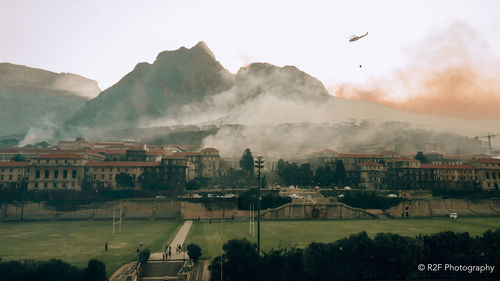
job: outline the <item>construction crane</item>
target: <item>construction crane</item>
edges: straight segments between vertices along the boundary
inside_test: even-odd
[[[496,135],[494,134],[488,133],[488,135],[486,136],[476,136],[475,139],[477,140],[482,138],[486,138],[488,139],[488,143],[489,151],[491,154],[492,147],[491,142],[491,138],[495,138]]]

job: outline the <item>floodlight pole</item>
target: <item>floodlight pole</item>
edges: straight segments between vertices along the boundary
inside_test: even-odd
[[[259,155],[257,160],[255,160],[255,167],[258,168],[257,179],[258,179],[257,198],[257,245],[257,249],[260,256],[260,207],[261,209],[260,202],[260,198],[261,178],[261,170],[264,166],[263,167],[264,160],[263,160],[261,155]]]

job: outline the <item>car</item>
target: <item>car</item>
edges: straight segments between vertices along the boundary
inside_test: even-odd
[[[154,198],[157,199],[162,199],[166,198],[166,197],[162,195],[158,195]]]
[[[202,198],[202,196],[198,194],[195,194],[191,197],[196,198]]]
[[[457,213],[450,213],[449,216],[450,219],[457,219],[458,217]]]
[[[387,197],[392,198],[394,198],[399,197],[395,194],[388,194]]]
[[[347,186],[345,186],[344,189],[347,190],[351,190],[351,187]]]

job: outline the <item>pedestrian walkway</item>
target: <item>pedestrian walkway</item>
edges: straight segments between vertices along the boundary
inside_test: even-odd
[[[189,259],[189,256],[185,253],[183,252],[184,248],[182,248],[178,253],[177,250],[177,245],[181,245],[182,246],[188,234],[192,224],[192,220],[186,220],[179,230],[170,245],[171,249],[171,256],[167,258],[170,260],[175,259],[173,260],[184,259]],[[163,258],[163,252],[159,252],[161,253],[153,253],[151,254],[149,259],[152,260],[162,260]]]

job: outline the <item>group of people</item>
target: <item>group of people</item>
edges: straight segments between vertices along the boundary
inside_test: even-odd
[[[165,248],[165,252],[163,254],[163,260],[165,261],[172,256],[172,251],[171,246],[166,246]],[[180,253],[182,249],[182,246],[179,244],[177,244],[176,249],[176,253]]]

